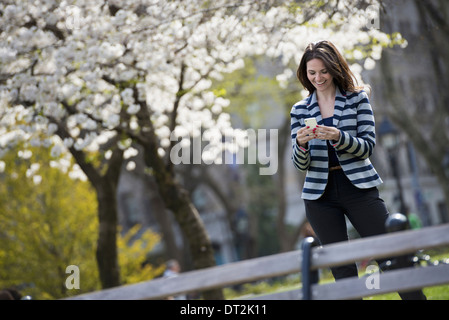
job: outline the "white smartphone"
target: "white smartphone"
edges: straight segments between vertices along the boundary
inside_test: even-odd
[[[315,128],[317,126],[317,122],[316,118],[306,118],[305,120],[304,118],[305,125],[310,127],[311,128]]]

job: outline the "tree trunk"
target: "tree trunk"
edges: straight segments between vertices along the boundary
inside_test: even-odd
[[[100,279],[103,289],[114,287],[120,285],[120,277],[118,261],[117,246],[117,211],[116,186],[103,181],[100,181],[101,188],[96,188],[98,203],[99,229],[99,236],[97,242],[96,256]]]
[[[152,210],[159,225],[161,229],[163,243],[164,243],[166,250],[167,259],[176,259],[180,263],[181,267],[184,266],[183,248],[178,248],[176,241],[175,234],[173,226],[173,220],[170,213],[166,208],[165,204],[159,193],[159,188],[153,177],[149,175],[145,175],[145,183],[148,189],[153,190],[149,196],[149,201],[151,202]]]
[[[84,171],[97,193],[99,226],[99,234],[97,242],[96,255],[97,262],[101,284],[103,289],[114,287],[120,285],[120,277],[117,248],[117,224],[118,220],[117,199],[117,189],[120,170],[123,158],[123,152],[117,147],[109,161],[105,175],[100,175],[98,170],[94,168],[81,157],[79,156],[79,152],[73,153],[78,163]]]
[[[215,262],[212,245],[200,216],[198,212],[192,203],[186,191],[177,182],[171,166],[165,164],[162,158],[160,158],[157,152],[157,145],[156,138],[153,130],[146,135],[147,141],[143,142],[145,164],[153,169],[153,174],[158,185],[160,194],[168,209],[172,210],[183,234],[187,240],[193,262],[195,269],[198,269],[215,266]],[[202,293],[205,299],[224,299],[222,291],[218,289]]]
[[[73,146],[68,149],[85,174],[96,191],[98,203],[99,235],[97,242],[96,255],[98,268],[101,284],[103,289],[114,287],[120,285],[120,278],[117,249],[117,222],[118,218],[117,201],[117,188],[121,167],[123,160],[123,151],[116,147],[113,151],[111,158],[99,168],[94,167],[92,162],[88,161],[84,152],[77,150]],[[57,134],[63,140],[70,136],[64,124],[54,121],[58,126]]]

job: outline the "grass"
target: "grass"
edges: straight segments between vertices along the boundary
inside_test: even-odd
[[[449,285],[441,285],[443,286],[439,286],[424,288],[424,293],[426,296],[428,300],[449,300]],[[378,295],[375,296],[365,297],[364,300],[401,300],[398,294],[396,293],[390,293],[386,294]]]
[[[224,288],[224,294],[226,299],[244,299],[251,296],[256,296],[265,294],[292,290],[301,288],[300,274],[298,274],[277,278],[250,284],[244,284],[237,288]],[[428,300],[449,300],[449,284],[442,285],[424,288],[423,290]],[[363,300],[400,300],[399,295],[395,292],[390,293],[364,297]],[[431,257],[433,261],[445,259],[449,258],[449,253],[446,248],[445,252],[435,250],[427,252]],[[332,276],[329,270],[325,269],[326,270],[320,270],[320,285],[334,281]],[[360,276],[363,276],[365,272],[361,272]]]

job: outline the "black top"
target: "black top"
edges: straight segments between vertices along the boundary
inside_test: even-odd
[[[338,158],[336,154],[335,148],[331,145],[329,140],[327,141],[328,153],[329,163],[329,167],[339,166],[340,164]],[[329,117],[327,118],[323,118],[323,122],[325,126],[333,126],[333,117]]]

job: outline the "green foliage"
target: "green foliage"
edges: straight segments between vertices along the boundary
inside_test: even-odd
[[[95,256],[95,247],[98,225],[96,216],[97,204],[95,194],[88,183],[71,179],[64,173],[50,165],[50,157],[46,149],[29,148],[33,156],[26,159],[17,157],[18,148],[7,154],[3,159],[6,165],[0,181],[0,287],[18,286],[23,294],[28,294],[37,299],[52,299],[99,289],[99,284]],[[77,265],[80,271],[81,285],[80,290],[68,290],[65,286],[65,279],[69,276],[65,272],[68,265]],[[35,177],[43,177],[39,184],[38,181]]]
[[[7,153],[2,160],[6,167],[0,175],[0,288],[15,287],[24,295],[30,295],[35,299],[56,299],[80,294],[101,289],[95,255],[98,232],[97,203],[96,194],[88,182],[70,179],[66,173],[54,167],[55,162],[50,156],[47,149],[27,148],[33,156],[17,157],[19,148]],[[135,237],[140,228],[136,226],[123,236],[118,235],[119,258],[122,280],[127,284],[150,279],[162,272],[162,267],[156,268],[144,262],[148,254],[159,240],[159,236],[149,230],[142,233],[139,238],[130,244],[130,239]],[[72,264],[79,268],[80,289],[68,289],[65,284],[71,273],[65,269]]]
[[[166,265],[162,265],[156,268],[150,264],[146,263],[147,255],[160,240],[160,236],[148,229],[142,232],[141,225],[138,224],[133,227],[122,237],[118,237],[119,261],[122,284],[129,284],[149,280],[163,273]]]

